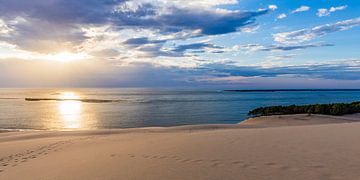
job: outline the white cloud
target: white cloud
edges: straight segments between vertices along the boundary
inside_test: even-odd
[[[339,10],[343,10],[347,8],[347,5],[344,6],[332,7],[331,7],[329,11],[332,12],[338,11]]]
[[[302,5],[304,6],[301,6],[298,8],[292,11],[291,12],[289,15],[292,14],[298,13],[300,12],[304,12],[310,10],[310,7],[306,6]],[[286,14],[284,13],[281,14],[279,14],[276,19],[283,19],[289,16]]]
[[[347,5],[343,5],[345,6],[331,7],[330,9],[322,8],[318,9],[317,16],[321,17],[325,16],[329,16],[332,12],[343,10],[347,8]]]
[[[283,13],[279,15],[278,14],[277,19],[283,19],[287,17],[288,16],[284,13]]]
[[[321,8],[322,9],[318,9],[317,16],[321,17],[330,15],[330,13],[327,9]]]
[[[10,28],[4,20],[0,19],[0,36],[8,35],[8,34],[12,31],[14,30]]]
[[[279,8],[275,5],[270,5],[267,7],[271,10],[275,10]]]
[[[217,1],[211,0],[193,0],[189,1],[179,0],[163,0],[164,2],[171,3],[176,3],[180,5],[183,4],[181,5],[198,6],[206,6],[204,7],[213,6],[229,4],[236,4],[239,2],[236,0],[215,0]]]
[[[254,26],[250,26],[242,28],[240,28],[241,33],[242,32],[249,33],[254,33],[261,27],[258,25]]]
[[[301,12],[304,12],[310,10],[310,7],[306,6],[302,5],[304,6],[300,6],[300,7],[296,9],[291,12],[293,14]]]
[[[292,44],[286,45],[271,45],[253,44],[238,45],[232,49],[244,50],[247,53],[255,52],[260,51],[271,52],[290,51],[297,50],[301,50],[309,48],[324,47],[330,47],[334,45],[332,44],[313,43],[309,43],[311,44],[307,44],[293,45]]]
[[[310,29],[303,29],[294,31],[279,33],[277,33],[273,35],[274,41],[282,43],[298,43],[308,41],[314,39],[314,38],[323,36],[329,33],[347,30],[357,26],[360,26],[360,17],[352,19],[351,19],[338,22],[331,24],[327,24],[314,27]]]

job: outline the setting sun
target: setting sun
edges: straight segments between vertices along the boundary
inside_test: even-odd
[[[158,180],[177,179],[226,180],[230,179],[243,180],[319,180],[328,179],[351,180],[360,178],[360,109],[360,0],[137,0],[0,0],[0,179],[18,180],[25,179],[84,179],[88,180],[107,179],[131,180],[136,179]]]
[[[75,94],[76,93],[71,92],[62,92],[60,96],[61,99],[66,100],[72,100],[80,98]]]

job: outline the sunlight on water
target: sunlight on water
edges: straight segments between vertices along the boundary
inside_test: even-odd
[[[82,128],[81,127],[81,119],[82,107],[82,103],[79,101],[73,100],[79,98],[78,96],[71,92],[64,92],[63,94],[62,92],[60,98],[64,100],[65,101],[60,101],[58,106],[59,110],[60,117],[64,124],[63,128],[70,129]]]
[[[103,129],[164,126],[186,125],[193,124],[223,124],[238,123],[242,120],[246,119],[248,111],[258,107],[273,105],[314,104],[360,101],[360,93],[344,91],[328,92],[246,92],[243,93],[237,92],[202,91],[198,90],[194,91],[186,90],[118,89],[111,88],[109,89],[100,88],[97,89],[0,89],[0,128],[7,129],[72,130]],[[34,98],[34,101],[26,101],[25,98]],[[100,100],[115,100],[113,101],[102,101]]]

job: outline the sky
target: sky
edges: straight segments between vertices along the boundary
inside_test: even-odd
[[[168,87],[257,89],[272,88],[360,88],[360,2],[352,0],[187,0],[35,0],[28,1],[19,0],[0,0],[0,87]]]

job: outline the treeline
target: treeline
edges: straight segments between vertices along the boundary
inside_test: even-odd
[[[348,114],[360,113],[360,102],[355,102],[351,103],[343,103],[325,104],[305,105],[299,106],[295,105],[287,106],[278,106],[262,107],[251,110],[248,114],[248,115],[255,116],[264,116],[277,115],[298,114],[305,114],[303,113],[312,114],[337,115],[338,116]]]

